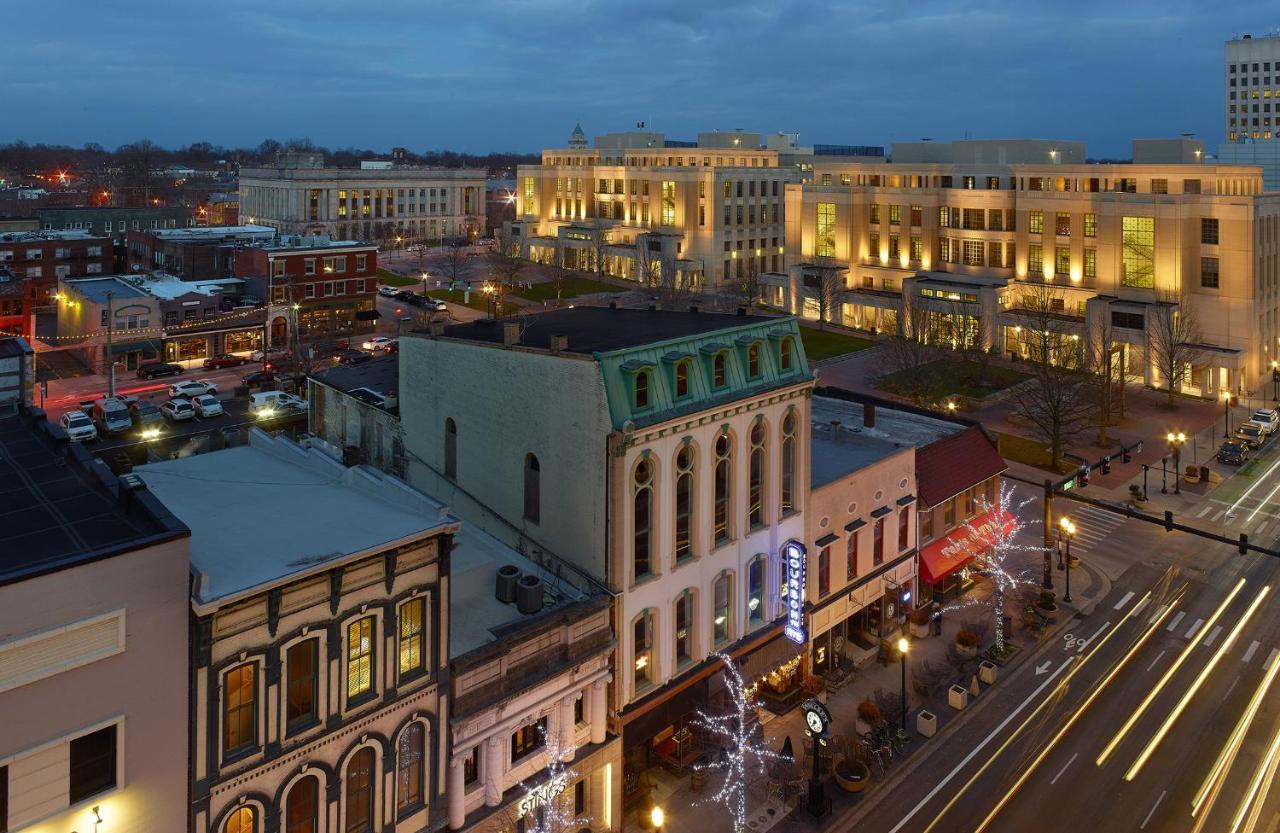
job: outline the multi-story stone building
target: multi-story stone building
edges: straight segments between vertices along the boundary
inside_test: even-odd
[[[1229,143],[1244,139],[1271,141],[1280,131],[1280,34],[1273,33],[1259,37],[1246,34],[1226,41],[1224,60],[1224,135]]]
[[[279,232],[291,234],[325,234],[338,239],[353,239],[405,246],[413,243],[476,239],[485,229],[485,171],[477,169],[450,169],[406,166],[389,163],[366,163],[360,168],[325,167],[316,154],[282,154],[277,167],[241,169],[239,178],[240,196],[239,217],[244,221],[270,226]]]
[[[399,400],[409,481],[457,506],[460,514],[533,558],[547,552],[604,581],[616,595],[613,614],[618,641],[610,697],[624,745],[624,800],[643,787],[642,772],[663,762],[685,768],[698,748],[688,724],[695,709],[716,701],[723,688],[716,653],[737,657],[753,681],[794,657],[802,648],[782,635],[787,578],[779,556],[789,542],[803,551],[809,459],[809,394],[813,384],[794,320],[672,311],[578,307],[511,321],[473,323],[401,337]]]
[[[140,467],[134,473],[192,528],[190,763],[172,770],[191,779],[189,829],[203,833],[258,833],[265,830],[344,831],[426,830],[443,822],[447,734],[449,551],[459,526],[443,505],[372,468],[348,468],[323,449],[305,448],[254,429],[247,445]],[[187,738],[182,729],[158,739]],[[215,487],[192,490],[192,481]]]
[[[1041,141],[926,143],[894,147],[892,164],[822,162],[815,167],[815,184],[787,188],[787,273],[764,275],[765,294],[773,303],[814,319],[822,311],[837,324],[879,332],[922,330],[917,336],[948,343],[964,339],[1013,356],[1027,351],[1029,297],[1046,295],[1058,324],[1079,342],[1084,356],[1113,354],[1132,379],[1156,386],[1168,386],[1157,366],[1152,334],[1166,317],[1191,311],[1197,336],[1190,368],[1173,381],[1185,393],[1213,398],[1225,389],[1237,394],[1255,389],[1280,348],[1276,287],[1280,284],[1280,195],[1263,194],[1259,168],[1167,162],[1168,158],[1196,158],[1199,142],[1135,141],[1134,164],[1084,164],[1082,144]]]
[[[584,270],[602,269],[605,273],[644,282],[682,274],[682,281],[712,287],[754,274],[783,268],[784,185],[802,180],[803,171],[791,161],[781,164],[779,149],[762,147],[761,134],[737,131],[699,134],[697,142],[668,141],[662,134],[641,131],[598,136],[592,148],[578,126],[565,149],[544,150],[541,164],[517,168],[515,220],[506,226],[528,259]]]

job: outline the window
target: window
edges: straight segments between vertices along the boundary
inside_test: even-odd
[[[688,396],[690,391],[690,381],[689,377],[691,364],[689,360],[684,360],[677,363],[675,370],[675,390],[677,398],[682,398]]]
[[[372,829],[374,770],[374,751],[368,747],[363,747],[353,755],[346,768],[345,781],[345,833],[370,833]]]
[[[356,271],[363,271],[366,269],[367,255],[360,254],[355,256],[356,264]]]
[[[748,528],[754,529],[764,525],[763,500],[764,457],[766,433],[763,421],[757,420],[751,429],[750,438],[751,447],[749,461]]]
[[[818,552],[817,567],[818,595],[820,599],[830,593],[830,547],[824,547]]]
[[[250,806],[241,806],[232,811],[227,818],[223,828],[223,833],[255,833],[256,822],[254,809]]]
[[[286,726],[289,732],[309,726],[317,720],[318,646],[318,639],[309,639],[291,646],[286,653]]]
[[[653,660],[652,645],[652,614],[648,610],[634,621],[633,630],[634,684],[636,690],[639,690],[652,682],[651,669]]]
[[[923,210],[921,205],[910,205],[910,225],[914,227],[918,227],[922,225],[922,218]]]
[[[785,338],[780,342],[779,351],[779,362],[781,370],[786,371],[792,369],[792,356],[793,348],[791,338]]]
[[[533,753],[542,748],[545,743],[548,722],[547,717],[543,716],[535,721],[520,728],[511,735],[511,762],[514,763],[528,755]]]
[[[677,669],[693,661],[693,636],[691,627],[694,621],[693,600],[692,591],[686,590],[676,600],[674,606],[674,653]]]
[[[1150,217],[1122,217],[1122,241],[1121,284],[1125,286],[1144,288],[1152,288],[1154,284],[1154,219]]]
[[[747,572],[747,617],[749,625],[763,622],[765,618],[764,595],[765,562],[763,558],[758,557],[749,564]]]
[[[314,258],[306,258],[304,261],[304,275],[312,275],[316,274],[316,262]]]
[[[1043,233],[1044,227],[1044,211],[1036,209],[1029,212],[1029,232],[1035,234],[1039,234]]]
[[[718,646],[729,641],[733,633],[731,604],[732,594],[732,584],[731,575],[723,574],[715,582],[713,586],[713,633],[714,643]]]
[[[692,518],[694,494],[694,453],[690,445],[684,445],[678,450],[675,461],[676,474],[675,489],[675,522],[674,526],[675,538],[674,544],[676,561],[681,562],[692,557]]]
[[[1055,248],[1055,275],[1068,275],[1070,272],[1070,251],[1069,247],[1060,246]]]
[[[1117,310],[1112,310],[1111,315],[1112,327],[1118,327],[1139,330],[1143,330],[1145,325],[1144,320],[1144,315],[1140,313],[1125,312]]]
[[[1059,236],[1069,236],[1071,233],[1071,217],[1069,212],[1056,212],[1055,217],[1055,234]]]
[[[478,767],[479,747],[472,747],[463,761],[464,775],[464,785],[468,786],[478,782],[479,766]]]
[[[723,352],[716,355],[713,360],[713,387],[717,389],[722,388],[726,385],[726,357]]]
[[[457,433],[456,424],[452,418],[447,418],[445,422],[444,474],[448,479],[457,480]]]
[[[899,513],[898,536],[898,549],[900,553],[908,548],[909,534],[909,508],[903,508]]]
[[[858,575],[858,567],[859,533],[856,529],[849,533],[847,542],[846,581],[853,581]]]
[[[796,439],[795,435],[796,421],[794,411],[787,413],[782,423],[781,474],[781,514],[785,516],[795,509],[795,491],[794,487],[796,458],[795,460]]]
[[[883,517],[876,519],[873,526],[873,565],[879,565],[883,563],[884,558],[883,551],[884,521]]]
[[[374,673],[374,617],[365,617],[349,624],[347,628],[347,692],[348,702],[373,693]]]
[[[1094,248],[1085,248],[1083,251],[1083,276],[1087,278],[1097,278],[1097,250]]]
[[[285,833],[318,833],[319,782],[315,776],[307,776],[298,780],[289,791],[285,806]]]
[[[675,225],[675,181],[662,181],[661,186],[661,224],[665,226],[671,226]]]
[[[1219,220],[1216,218],[1201,218],[1201,240],[1202,244],[1213,245],[1219,244]]]
[[[877,225],[881,223],[881,215],[880,204],[874,203],[869,206],[869,224]]]
[[[254,745],[256,740],[256,663],[246,663],[231,669],[224,674],[223,737],[223,755],[231,755]]]
[[[401,735],[395,751],[397,772],[397,812],[402,815],[423,805],[424,779],[425,734],[422,722],[414,722],[407,727]]]
[[[425,598],[415,598],[404,603],[399,607],[398,641],[399,674],[402,679],[425,669]]]
[[[1201,285],[1205,288],[1219,288],[1219,258],[1215,257],[1201,257]]]
[[[117,785],[117,725],[112,725],[71,740],[69,754],[69,803],[74,804],[113,788]]]
[[[532,454],[526,454],[524,462],[524,496],[523,517],[535,524],[540,523],[540,464],[538,458]]]
[[[1168,180],[1165,178],[1153,178],[1151,182],[1151,192],[1154,194],[1168,194]]]
[[[927,509],[920,512],[918,536],[918,541],[921,543],[929,541],[933,539],[933,509]]]
[[[835,257],[835,238],[836,234],[835,203],[817,203],[817,225],[815,243],[815,254],[819,257]]]
[[[714,517],[714,543],[719,544],[728,540],[730,535],[729,523],[730,511],[731,461],[732,441],[727,433],[721,433],[716,441],[715,452],[714,493],[713,497]]]
[[[1043,271],[1043,247],[1039,244],[1029,244],[1028,249],[1028,276],[1040,276]]]
[[[901,225],[901,205],[895,204],[891,204],[889,207],[889,221],[890,225]]]
[[[653,495],[652,484],[653,468],[649,460],[642,458],[635,468],[634,475],[633,517],[634,521],[633,540],[633,581],[652,575],[652,553],[651,549],[652,527],[652,505]]]

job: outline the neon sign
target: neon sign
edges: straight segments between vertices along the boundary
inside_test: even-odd
[[[804,620],[804,603],[806,576],[806,551],[803,545],[793,540],[783,544],[782,551],[787,577],[785,602],[787,610],[784,631],[785,636],[796,643],[803,644],[807,642],[807,631]]]

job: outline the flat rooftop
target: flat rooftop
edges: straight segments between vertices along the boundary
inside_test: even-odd
[[[767,322],[765,317],[703,312],[578,306],[514,318],[494,320],[486,319],[445,327],[444,334],[446,338],[503,344],[503,323],[516,322],[521,326],[520,345],[549,350],[551,336],[564,335],[569,339],[566,353],[589,355],[614,351],[746,326],[757,326]]]
[[[925,446],[940,439],[958,434],[965,429],[964,425],[880,406],[875,407],[875,426],[864,426],[865,406],[861,403],[814,395],[811,400],[811,486],[819,487],[907,448]],[[839,424],[833,441],[831,427],[833,422]]]
[[[191,227],[169,229],[153,229],[145,230],[147,234],[163,240],[188,240],[192,241],[217,240],[242,236],[260,236],[275,237],[276,230],[268,226],[249,224],[234,226]]]
[[[108,240],[109,236],[84,230],[42,230],[40,231],[16,232],[8,232],[0,233],[0,243],[14,243],[54,241],[103,240]]]
[[[69,279],[64,281],[66,286],[97,304],[104,306],[107,302],[107,294],[111,293],[113,302],[118,302],[126,298],[143,298],[148,297],[148,293],[117,276],[109,276],[100,278]]]
[[[458,526],[444,505],[391,476],[366,466],[348,468],[318,448],[307,448],[253,428],[248,445],[138,467],[133,470],[165,505],[192,529],[190,561],[196,579],[192,600],[204,606],[262,589],[282,579],[327,568],[334,563],[435,532],[452,532]]]
[[[117,494],[121,482],[101,463],[78,446],[57,449],[53,432],[61,433],[61,428],[41,422],[32,423],[29,415],[0,417],[0,585],[132,551],[186,533],[185,529],[159,507],[149,508],[144,500],[121,499]]]
[[[397,353],[354,366],[339,366],[316,372],[312,375],[318,382],[347,393],[366,388],[384,396],[398,396],[399,382],[399,354]]]

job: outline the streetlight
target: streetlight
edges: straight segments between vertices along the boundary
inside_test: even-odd
[[[1072,538],[1076,531],[1076,527],[1069,517],[1063,516],[1060,521],[1060,526],[1066,541],[1066,548],[1065,567],[1060,559],[1059,568],[1065,570],[1065,591],[1062,602],[1071,603],[1070,586],[1070,576],[1071,560],[1070,547]]]
[[[949,414],[955,414],[957,407],[956,401],[946,401],[946,408]]]
[[[901,662],[901,728],[905,733],[907,724],[907,697],[906,682],[907,676],[906,665],[909,643],[907,639],[904,637],[898,640],[897,645],[900,654]]]
[[[1271,363],[1273,383],[1273,400],[1280,402],[1280,361],[1272,360]]]
[[[1229,390],[1225,389],[1221,391],[1221,396],[1224,406],[1224,438],[1230,438],[1230,433],[1229,420],[1230,414],[1229,410],[1231,399],[1231,395]]]
[[[665,819],[664,812],[660,806],[655,805],[650,812],[650,822],[654,833],[660,833],[662,827]]]
[[[1170,432],[1167,436],[1167,440],[1174,453],[1174,460],[1175,494],[1180,494],[1180,449],[1186,441],[1186,436],[1183,432],[1174,433]]]

